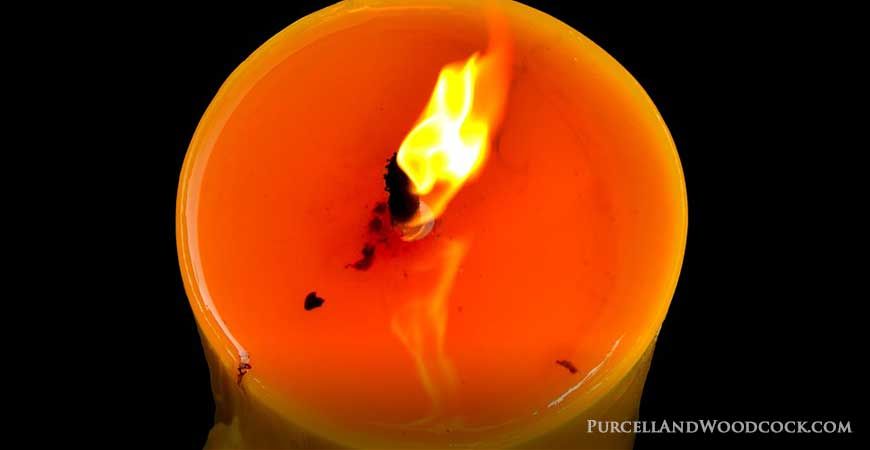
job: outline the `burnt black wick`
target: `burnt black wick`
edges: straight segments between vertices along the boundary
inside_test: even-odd
[[[414,216],[419,208],[420,204],[420,200],[413,192],[410,178],[405,173],[399,166],[397,160],[397,153],[394,153],[392,157],[388,160],[384,177],[385,181],[385,190],[389,193],[388,205],[393,222],[406,222]]]

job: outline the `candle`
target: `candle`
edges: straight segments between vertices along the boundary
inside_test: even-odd
[[[211,370],[218,415],[206,446],[247,448],[506,447],[630,447],[632,435],[587,433],[587,419],[621,420],[634,418],[656,335],[667,310],[682,260],[686,229],[685,187],[675,147],[652,102],[630,75],[594,43],[555,19],[519,3],[345,1],[306,17],[274,36],[232,73],[206,111],[190,144],[179,186],[177,235],[181,269]],[[449,99],[438,109],[439,92]]]

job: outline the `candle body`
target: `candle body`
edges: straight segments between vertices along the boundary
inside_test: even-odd
[[[219,414],[208,445],[219,447],[425,447],[468,446],[548,448],[631,444],[631,435],[587,435],[585,419],[625,419],[634,416],[656,335],[672,295],[682,258],[686,229],[685,192],[680,166],[672,141],[652,102],[627,72],[592,42],[553,18],[519,4],[497,1],[494,10],[508,21],[514,42],[513,78],[504,120],[479,176],[463,187],[426,238],[409,244],[391,233],[388,217],[374,211],[385,198],[382,176],[385,164],[419,116],[441,67],[487,47],[486,12],[470,2],[366,2],[345,2],[311,15],[276,35],[233,73],[206,112],[188,151],[179,191],[178,236],[182,271],[209,361]],[[302,304],[311,291],[326,300],[321,307],[307,311]],[[366,245],[375,250],[370,262],[354,267]]]

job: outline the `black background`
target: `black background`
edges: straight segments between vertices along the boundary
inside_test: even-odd
[[[678,288],[660,336],[641,406],[641,419],[851,419],[854,436],[640,435],[636,447],[712,444],[764,446],[807,443],[813,446],[853,445],[865,431],[857,412],[864,395],[859,359],[865,357],[858,310],[868,295],[853,285],[863,274],[854,211],[867,208],[853,198],[860,190],[860,166],[849,158],[868,149],[865,141],[850,139],[848,133],[862,124],[846,107],[857,103],[858,78],[848,64],[866,55],[852,47],[862,33],[851,21],[856,13],[811,7],[763,10],[755,6],[615,6],[603,9],[553,2],[527,2],[576,28],[608,51],[638,79],[658,106],[679,149],[687,181],[690,220],[687,252]],[[77,255],[99,253],[87,270],[88,294],[81,304],[94,323],[83,335],[100,361],[85,376],[108,403],[90,423],[117,445],[143,444],[167,448],[202,448],[214,411],[205,360],[180,277],[175,246],[174,219],[177,182],[186,148],[202,113],[228,74],[262,43],[291,22],[330,3],[309,1],[299,7],[284,1],[282,6],[237,4],[231,8],[214,5],[183,11],[178,8],[75,11],[91,21],[70,21],[69,40],[55,43],[55,71],[71,74],[63,88],[73,93],[68,105],[97,112],[70,133],[94,132],[75,156],[77,194],[55,194],[77,209],[64,220],[80,225],[85,234],[69,237]],[[86,223],[91,216],[100,218],[98,224]]]

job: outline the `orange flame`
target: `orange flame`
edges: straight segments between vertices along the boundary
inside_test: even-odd
[[[482,57],[477,52],[464,61],[449,64],[441,70],[432,95],[419,121],[406,137],[399,149],[397,159],[398,164],[411,180],[416,194],[425,202],[431,213],[431,217],[418,217],[411,220],[412,224],[419,224],[440,216],[448,204],[465,182],[478,172],[484,163],[491,141],[501,122],[510,82],[510,50],[506,32],[501,28],[493,27],[491,34],[490,47]]]

